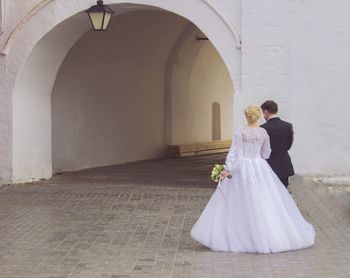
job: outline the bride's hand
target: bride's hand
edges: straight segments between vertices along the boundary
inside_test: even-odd
[[[220,174],[220,180],[222,180],[228,176],[229,174],[230,176],[230,172],[226,170],[223,170]]]

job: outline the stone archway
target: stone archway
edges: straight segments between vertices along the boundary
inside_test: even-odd
[[[1,111],[6,121],[0,125],[1,136],[5,138],[2,143],[1,158],[1,176],[3,181],[24,181],[30,179],[47,178],[51,176],[51,138],[48,132],[50,119],[48,106],[51,90],[59,67],[70,48],[90,26],[75,24],[75,29],[70,28],[73,19],[81,23],[85,20],[83,13],[78,14],[90,6],[84,1],[69,2],[57,0],[50,1],[27,22],[12,38],[6,49],[6,56],[2,56],[2,64],[6,64],[6,71],[4,75],[5,84],[1,86],[2,92],[2,101],[8,105]],[[235,32],[227,24],[220,14],[204,1],[188,1],[182,5],[176,5],[171,1],[128,1],[127,5],[120,1],[109,1],[109,4],[119,4],[121,8],[130,9],[137,8],[141,5],[146,5],[152,9],[161,9],[169,11],[187,19],[200,28],[209,38],[222,57],[236,86],[236,91],[240,83],[239,79],[240,73],[240,51],[236,48],[239,43]],[[41,66],[42,60],[35,59],[36,53],[41,55],[46,52],[50,56],[49,63],[45,62],[46,71],[44,76],[37,76],[36,82],[29,82],[26,78],[26,71],[32,68],[24,66],[29,63],[36,63],[36,66]],[[41,108],[35,110],[35,113],[26,113],[26,106],[30,105],[31,99],[29,94],[17,102],[16,93],[30,90],[44,95],[38,104]],[[15,124],[18,118],[26,119],[29,115],[39,128],[29,131],[32,127],[25,122]],[[28,148],[32,150],[27,154],[34,164],[28,166],[23,151]],[[36,144],[23,146],[20,141],[25,137]],[[16,165],[21,169],[28,169],[28,172],[23,175],[16,172]],[[192,7],[196,7],[196,13],[191,12]],[[45,46],[44,50],[40,50],[40,46]],[[37,44],[41,39],[42,45]],[[32,138],[27,138],[28,133]]]

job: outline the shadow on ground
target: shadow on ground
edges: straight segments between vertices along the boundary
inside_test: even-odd
[[[211,188],[216,187],[210,178],[212,167],[217,163],[223,164],[225,160],[226,154],[215,154],[195,157],[171,158],[161,158],[149,160],[134,162],[118,165],[108,166],[72,172],[66,172],[61,174],[55,175],[51,181],[58,183],[65,183],[71,179],[87,182],[102,182],[136,186],[140,185],[188,187]]]

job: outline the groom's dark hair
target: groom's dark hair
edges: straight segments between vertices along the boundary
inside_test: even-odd
[[[278,111],[278,107],[277,103],[271,100],[267,100],[269,101],[265,101],[261,106],[261,108],[264,112],[265,109],[269,114],[276,114]]]

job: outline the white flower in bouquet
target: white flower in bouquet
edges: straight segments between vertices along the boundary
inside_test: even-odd
[[[218,182],[220,179],[220,175],[221,173],[224,169],[224,165],[216,164],[215,165],[212,170],[211,174],[211,178],[214,182]]]

